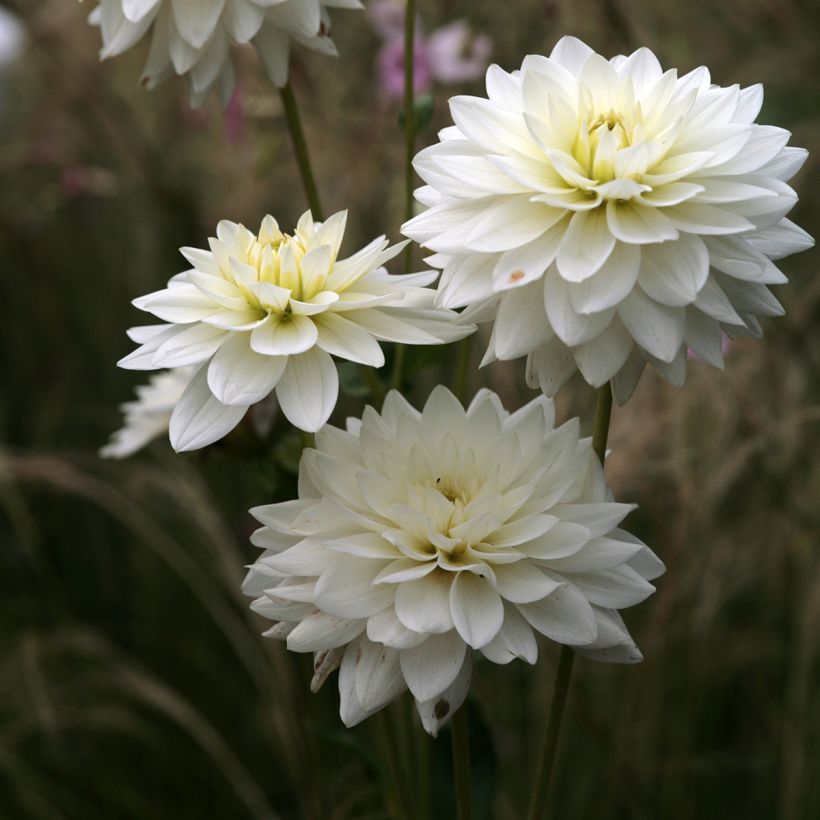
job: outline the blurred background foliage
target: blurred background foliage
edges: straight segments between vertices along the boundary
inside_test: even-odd
[[[177,80],[150,94],[139,90],[140,50],[103,65],[97,64],[98,34],[84,22],[90,6],[63,0],[6,0],[26,24],[27,44],[20,58],[0,69],[0,305],[0,381],[0,816],[7,818],[379,818],[384,756],[370,722],[349,733],[338,723],[335,681],[315,697],[307,692],[310,662],[264,640],[238,589],[250,549],[248,506],[292,497],[298,443],[281,423],[266,446],[241,435],[204,453],[174,457],[164,440],[126,463],[103,462],[95,452],[120,422],[117,405],[128,398],[140,375],[116,369],[115,362],[131,348],[123,329],[140,321],[129,300],[158,287],[183,266],[177,247],[202,244],[223,216],[256,225],[268,211],[290,226],[305,207],[278,100],[250,54],[240,55],[240,90],[226,113],[212,100],[201,112],[188,111],[185,84]],[[636,668],[577,665],[554,797],[554,817],[611,819],[772,818],[799,820],[820,817],[820,286],[815,253],[784,263],[792,283],[778,291],[788,314],[766,325],[766,341],[732,343],[724,374],[693,361],[687,388],[678,391],[647,373],[631,403],[616,411],[607,472],[618,497],[641,504],[630,525],[669,565],[656,596],[626,616],[647,659]],[[527,52],[547,52],[561,33],[576,33],[607,55],[646,44],[681,71],[707,63],[716,82],[767,85],[761,121],[785,125],[813,153],[796,183],[802,200],[793,217],[816,237],[820,232],[820,4],[815,0],[517,0],[513,3],[420,0],[426,29],[461,16],[494,39],[493,59],[511,70]],[[335,14],[339,61],[299,53],[294,76],[327,210],[351,208],[348,249],[384,232],[397,240],[402,208],[401,145],[396,106],[376,94],[374,60],[379,41],[360,13]],[[473,691],[473,741],[481,817],[521,818],[540,739],[557,653],[547,645],[537,668],[478,666]],[[416,786],[439,818],[451,817],[447,737],[433,743],[415,734],[412,755],[432,765]],[[416,357],[405,389],[416,403],[453,372],[453,348]],[[470,391],[489,384],[514,408],[528,399],[521,361],[471,373]],[[591,390],[574,380],[559,399],[559,414],[590,420]],[[432,125],[419,138],[426,145],[447,120],[446,91],[438,89]],[[361,410],[363,388],[351,380],[338,419]],[[390,715],[407,734],[407,704],[398,704]]]

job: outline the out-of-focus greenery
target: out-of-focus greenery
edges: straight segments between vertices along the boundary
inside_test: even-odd
[[[14,0],[30,34],[25,56],[0,74],[0,306],[0,384],[0,816],[7,818],[381,818],[384,754],[371,721],[350,733],[338,722],[335,680],[316,697],[307,693],[311,662],[257,636],[263,628],[237,591],[249,559],[250,506],[293,496],[293,437],[282,424],[268,448],[240,436],[200,454],[174,457],[164,441],[123,464],[100,461],[95,452],[120,421],[116,405],[129,398],[140,375],[117,370],[114,362],[131,348],[123,329],[141,321],[129,300],[160,286],[183,265],[177,247],[202,244],[221,217],[257,224],[268,210],[289,226],[305,207],[278,101],[249,53],[239,61],[241,92],[228,116],[213,102],[192,114],[182,80],[147,94],[136,85],[143,52],[97,64],[98,34],[84,23],[89,8],[63,0]],[[788,314],[766,324],[766,339],[732,344],[723,374],[694,361],[686,389],[673,389],[648,373],[632,401],[615,414],[608,474],[618,497],[641,504],[630,524],[669,565],[654,597],[626,616],[647,659],[638,668],[577,664],[554,794],[553,817],[643,820],[709,818],[805,820],[820,816],[820,283],[814,253],[784,262],[792,283],[778,291]],[[797,221],[817,236],[820,208],[820,4],[814,0],[518,0],[513,3],[419,0],[426,27],[463,15],[495,39],[494,60],[512,69],[528,51],[546,52],[561,33],[577,33],[605,54],[647,45],[682,71],[705,62],[722,85],[765,82],[767,94],[761,120],[786,126],[814,153],[798,179]],[[378,42],[360,14],[339,12],[333,22],[340,60],[301,53],[293,73],[327,209],[350,208],[349,249],[383,232],[397,239],[402,207],[401,140],[395,107],[377,96],[373,61]],[[471,702],[479,817],[519,819],[531,784],[557,653],[546,644],[538,667],[478,665]],[[417,779],[417,794],[431,796],[437,818],[450,817],[448,739],[426,740],[416,731],[412,741],[417,772],[426,758],[432,774]],[[512,409],[528,398],[520,362],[472,373],[470,387],[493,386]],[[421,402],[434,382],[451,378],[455,355],[451,348],[440,357],[417,357],[406,390]],[[591,391],[574,381],[559,399],[559,413],[590,420]],[[434,122],[419,140],[428,144],[446,120],[446,91],[438,90]],[[336,417],[362,409],[353,389]],[[407,702],[388,712],[405,734]]]

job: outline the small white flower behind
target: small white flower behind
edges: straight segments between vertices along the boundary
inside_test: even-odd
[[[348,258],[338,259],[346,224],[346,212],[339,212],[323,223],[315,223],[308,211],[301,217],[293,236],[282,233],[273,217],[266,216],[257,235],[236,223],[221,221],[208,251],[185,247],[181,251],[193,267],[169,280],[167,288],[135,300],[135,305],[168,323],[131,329],[130,336],[142,345],[118,363],[126,369],[147,370],[199,365],[195,375],[177,403],[170,420],[170,441],[177,451],[199,449],[223,437],[241,421],[248,408],[275,391],[281,411],[294,426],[313,433],[327,421],[336,403],[340,380],[332,356],[379,368],[385,363],[379,341],[427,345],[456,341],[474,331],[475,327],[455,323],[456,313],[434,306],[435,292],[427,287],[438,277],[435,271],[399,276],[389,275],[382,265],[400,252],[406,242],[393,247],[381,236]]]
[[[124,425],[111,436],[111,441],[100,450],[100,456],[107,458],[121,459],[131,456],[161,435],[167,435],[171,416],[174,407],[190,382],[196,368],[181,367],[151,376],[147,384],[139,386],[135,389],[137,397],[134,401],[123,403],[120,408],[124,416]]]
[[[349,419],[346,431],[328,426],[317,433],[316,448],[304,452],[300,467],[298,500],[256,508],[250,512],[264,525],[251,538],[264,552],[250,569],[243,588],[257,613],[277,622],[265,635],[284,639],[292,651],[315,653],[314,690],[339,667],[340,715],[347,727],[362,721],[409,688],[427,732],[434,734],[463,701],[469,688],[475,650],[497,665],[519,658],[535,664],[538,633],[600,661],[630,663],[642,659],[617,610],[639,603],[655,590],[649,581],[664,573],[663,564],[644,544],[618,526],[633,506],[614,503],[589,439],[580,439],[577,418],[555,429],[553,401],[540,397],[511,416],[495,394],[482,389],[466,411],[446,388],[437,387],[420,414],[396,392],[389,393],[381,414],[368,407],[361,421]]]
[[[785,217],[798,199],[788,182],[808,156],[804,149],[788,147],[789,131],[755,122],[763,100],[762,87],[715,87],[705,67],[679,77],[674,69],[665,71],[648,48],[607,60],[575,38],[564,37],[548,57],[530,55],[512,74],[492,65],[486,74],[487,99],[460,95],[449,102],[455,125],[440,132],[440,143],[419,152],[414,167],[427,184],[415,193],[427,210],[404,225],[404,233],[436,253],[427,261],[442,270],[439,303],[452,308],[467,307],[466,321],[495,321],[485,363],[527,356],[527,383],[552,396],[577,369],[593,387],[611,381],[619,403],[627,400],[647,362],[674,385],[685,382],[687,347],[715,366],[722,367],[721,334],[760,336],[759,317],[780,315],[783,309],[767,287],[787,281],[773,261],[812,246],[812,238]]]
[[[189,75],[192,105],[199,106],[214,87],[220,87],[224,103],[229,98],[235,81],[230,52],[232,46],[250,44],[254,46],[271,81],[279,88],[287,84],[291,40],[310,49],[335,56],[337,52],[330,36],[329,8],[362,9],[360,0],[100,0],[89,19],[100,27],[103,43],[101,59],[114,57],[132,48],[146,36],[150,36],[151,44],[141,81],[147,88],[152,89],[173,75]]]

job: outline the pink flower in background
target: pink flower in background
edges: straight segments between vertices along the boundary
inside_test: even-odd
[[[241,87],[237,85],[225,109],[225,118],[224,127],[225,137],[230,146],[236,147],[244,141],[246,119],[245,114],[244,98],[242,92]]]
[[[456,84],[482,78],[488,66],[493,46],[491,38],[485,34],[474,34],[465,20],[458,20],[439,28],[430,34],[426,43],[427,55],[435,80],[442,84]]]
[[[457,20],[435,30],[428,36],[419,27],[416,32],[414,86],[415,93],[428,93],[435,83],[451,85],[481,78],[487,68],[492,50],[492,39],[484,34],[474,34],[465,20]],[[388,98],[400,98],[404,92],[404,4],[395,0],[378,0],[369,6],[368,18],[373,28],[385,41],[377,56],[378,77],[380,90]]]

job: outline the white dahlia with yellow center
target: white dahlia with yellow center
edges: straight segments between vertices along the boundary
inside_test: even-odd
[[[414,165],[426,184],[416,196],[428,209],[404,225],[404,233],[436,253],[428,262],[442,269],[438,300],[447,307],[468,307],[467,319],[495,322],[485,362],[527,356],[527,381],[551,396],[577,368],[594,387],[612,380],[618,401],[626,401],[647,361],[674,385],[685,381],[687,346],[715,366],[722,366],[721,333],[761,335],[758,317],[779,315],[783,310],[767,287],[787,280],[772,261],[813,245],[808,235],[785,217],[798,198],[787,182],[803,164],[807,151],[787,146],[789,131],[755,122],[763,100],[762,87],[712,86],[706,67],[679,77],[675,70],[665,71],[647,48],[608,61],[575,38],[564,37],[548,57],[530,56],[512,74],[492,65],[486,76],[488,99],[460,95],[449,102],[455,125],[440,132],[440,143],[419,152]]]
[[[476,329],[456,322],[454,312],[433,306],[435,291],[426,287],[438,277],[435,271],[399,276],[389,275],[382,265],[401,251],[404,243],[389,248],[387,238],[381,236],[353,255],[340,260],[339,252],[346,225],[346,212],[337,213],[322,223],[314,222],[309,211],[302,216],[293,235],[283,233],[271,215],[264,218],[258,235],[233,222],[221,221],[208,251],[191,248],[180,249],[193,268],[173,277],[166,288],[135,300],[134,305],[168,323],[131,329],[129,336],[142,345],[118,363],[126,369],[143,370],[197,366],[197,372],[176,404],[170,420],[170,441],[177,451],[196,449],[220,439],[237,425],[249,408],[275,391],[282,412],[294,426],[314,433],[327,421],[337,401],[339,381],[333,356],[377,368],[385,363],[379,341],[428,345],[459,340]]]
[[[598,660],[630,663],[642,659],[617,610],[643,601],[655,588],[648,582],[663,573],[663,565],[650,550],[618,525],[633,507],[613,502],[589,439],[580,439],[577,418],[555,429],[553,403],[542,396],[512,415],[505,411],[496,395],[483,389],[466,411],[448,390],[438,386],[420,414],[396,392],[389,393],[381,414],[368,407],[361,421],[349,419],[346,431],[329,426],[317,433],[316,448],[304,452],[300,466],[299,499],[251,510],[263,526],[251,538],[264,552],[251,567],[243,587],[257,613],[278,623],[265,634],[285,640],[292,651],[315,653],[314,690],[338,667],[342,722],[351,727],[410,689],[426,729],[433,734],[467,697],[475,651],[493,663],[505,664],[517,658],[536,663],[539,634]]]
[[[219,86],[226,102],[234,86],[234,74],[230,53],[232,46],[250,44],[254,46],[271,81],[279,88],[287,83],[291,40],[313,50],[335,55],[336,49],[330,37],[329,8],[361,9],[360,0],[100,0],[89,20],[100,27],[103,41],[101,58],[114,57],[130,49],[145,37],[150,36],[151,44],[141,81],[147,88],[153,88],[170,76],[188,74],[190,78],[192,105],[200,105],[213,87]]]

